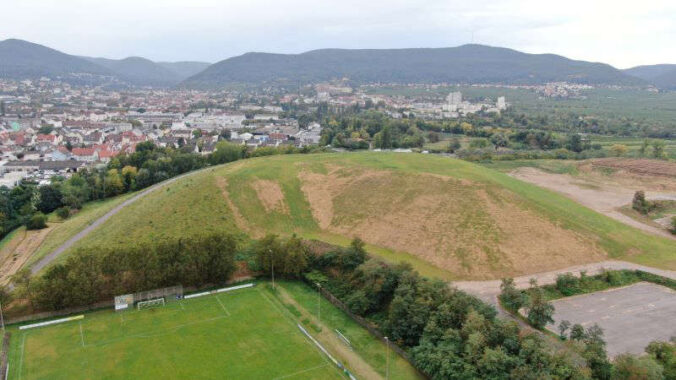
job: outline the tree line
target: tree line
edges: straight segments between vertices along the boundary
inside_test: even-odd
[[[408,352],[417,368],[433,379],[660,379],[676,371],[673,345],[669,343],[652,343],[648,350],[649,358],[624,355],[611,364],[606,354],[602,331],[596,327],[573,326],[566,337],[573,343],[564,350],[557,349],[546,337],[520,329],[516,322],[496,318],[496,310],[473,296],[449,286],[445,282],[422,277],[407,264],[392,265],[369,256],[361,240],[356,239],[347,247],[335,247],[319,250],[296,236],[282,238],[272,235],[244,244],[231,234],[215,233],[159,243],[122,247],[101,247],[83,248],[66,260],[51,267],[40,277],[33,278],[26,269],[13,277],[18,296],[28,299],[36,310],[53,310],[111,299],[116,295],[179,284],[197,288],[226,283],[233,277],[238,259],[247,262],[249,269],[262,275],[304,280],[313,285],[318,284],[336,296],[354,313],[369,321],[393,342]],[[533,284],[528,297],[539,297],[534,289],[540,289]]]
[[[114,296],[180,284],[187,287],[200,287],[223,284],[230,280],[236,269],[235,257],[240,247],[240,241],[233,235],[222,232],[152,244],[129,245],[115,248],[106,247],[84,248],[78,250],[63,263],[58,263],[50,267],[40,277],[31,277],[30,269],[26,268],[14,275],[12,280],[16,287],[18,297],[25,298],[29,301],[33,310],[57,310],[70,307],[90,305],[100,301],[111,300]]]
[[[421,277],[406,264],[391,265],[368,256],[360,239],[355,239],[347,248],[334,248],[318,255],[302,245],[297,237],[282,240],[275,236],[269,236],[255,243],[252,249],[252,264],[264,275],[271,275],[274,263],[275,276],[305,280],[313,286],[317,284],[337,297],[355,314],[367,319],[392,341],[408,352],[417,368],[433,379],[609,379],[615,369],[607,358],[601,332],[596,329],[585,331],[578,350],[556,350],[546,338],[521,330],[515,322],[498,319],[494,308],[468,294],[448,286],[445,282]]]

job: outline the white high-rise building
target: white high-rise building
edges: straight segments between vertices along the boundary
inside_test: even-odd
[[[500,96],[502,97],[498,97],[497,101],[496,106],[498,110],[505,110],[507,107],[506,101],[504,96]]]
[[[456,112],[462,103],[462,96],[461,92],[452,92],[446,97],[447,105],[447,110],[451,112]]]

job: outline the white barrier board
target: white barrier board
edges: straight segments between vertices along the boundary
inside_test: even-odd
[[[80,315],[76,316],[65,318],[54,320],[37,323],[28,325],[20,326],[19,329],[22,330],[28,329],[45,326],[61,323],[77,320],[81,320],[84,319],[84,315]]]
[[[203,296],[211,294],[215,294],[225,292],[231,291],[239,289],[248,288],[255,286],[252,282],[247,284],[241,285],[225,288],[218,289],[216,290],[198,293],[188,295],[184,296],[185,299],[189,299]]]

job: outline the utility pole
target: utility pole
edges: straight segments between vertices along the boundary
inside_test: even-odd
[[[4,318],[2,310],[2,305],[0,300],[0,322],[2,326],[3,336],[5,331]]]
[[[318,288],[318,317],[320,324],[321,322],[321,285],[318,283],[316,283],[316,284]]]
[[[271,259],[271,264],[272,278],[272,282],[273,290],[277,289],[275,287],[274,266],[274,260],[273,256],[272,251],[270,248],[269,251]]]
[[[386,380],[389,380],[389,340],[387,336],[384,337],[386,344]]]

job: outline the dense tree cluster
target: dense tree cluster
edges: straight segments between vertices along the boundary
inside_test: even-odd
[[[390,265],[368,256],[361,241],[355,240],[349,247],[336,249],[320,255],[307,254],[307,265],[304,276],[309,281],[318,283],[342,300],[352,312],[367,319],[377,326],[382,333],[410,353],[417,367],[434,379],[467,379],[476,378],[499,379],[535,379],[544,378],[577,379],[590,377],[590,369],[574,360],[569,354],[552,350],[544,339],[535,334],[523,334],[516,323],[498,320],[494,309],[474,297],[450,287],[444,282],[421,277],[406,264]],[[268,261],[264,255],[265,249],[259,249],[259,256]]]

